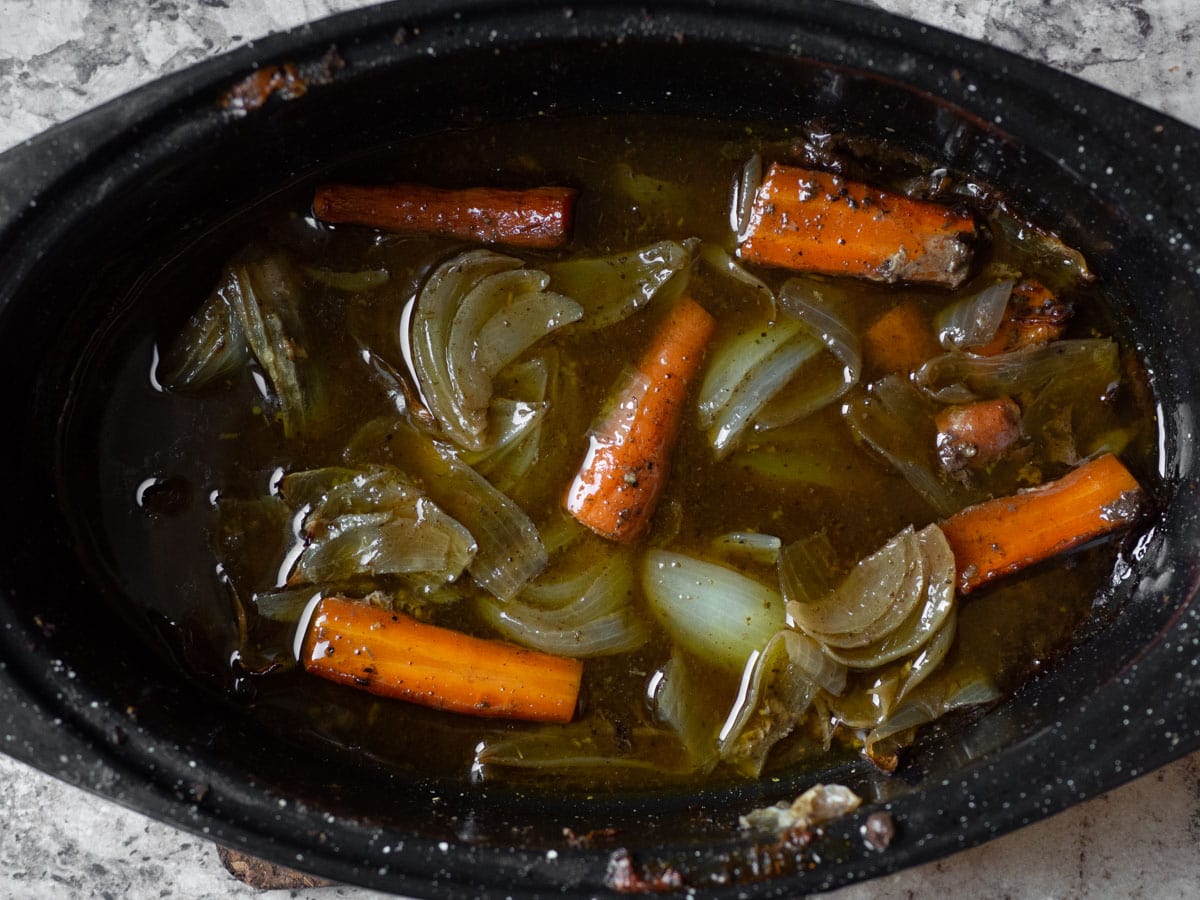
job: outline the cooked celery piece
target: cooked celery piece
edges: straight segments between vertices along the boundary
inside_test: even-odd
[[[684,208],[688,203],[688,192],[687,186],[634,171],[628,163],[618,163],[612,168],[613,184],[620,193],[638,205],[652,209],[666,207]]]
[[[234,268],[229,295],[251,351],[266,375],[278,404],[285,435],[292,438],[318,419],[321,411],[319,382],[304,350],[304,336],[299,310],[299,287],[283,259],[268,257],[261,261]]]
[[[1025,275],[1036,278],[1056,293],[1071,290],[1095,279],[1080,251],[1066,245],[1057,235],[1029,223],[1001,206],[991,217],[991,224],[1011,250]]]
[[[719,536],[712,543],[713,549],[727,558],[771,565],[776,565],[782,544],[781,540],[777,536],[750,532],[732,532]]]

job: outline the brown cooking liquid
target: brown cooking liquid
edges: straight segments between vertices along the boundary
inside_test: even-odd
[[[256,645],[283,646],[291,641],[281,626],[250,620],[251,645],[243,647],[228,584],[264,591],[274,586],[287,548],[279,532],[257,526],[253,514],[222,538],[215,535],[215,501],[265,497],[278,473],[338,464],[340,451],[364,423],[395,410],[371,377],[354,336],[395,359],[400,309],[432,267],[465,247],[458,241],[383,235],[358,227],[323,228],[307,217],[314,179],[289,189],[214,231],[208,243],[152,272],[135,292],[128,342],[107,377],[81,390],[76,402],[101,418],[98,448],[101,518],[93,525],[122,590],[124,612],[164,638],[179,663],[212,687],[237,694],[264,725],[309,741],[315,737],[406,769],[465,779],[480,739],[541,727],[439,713],[329,684],[292,667],[257,675]],[[785,154],[803,135],[671,120],[590,119],[525,123],[412,140],[321,174],[321,180],[405,181],[447,186],[571,185],[581,190],[573,243],[564,252],[517,252],[527,263],[627,250],[665,239],[697,238],[729,245],[729,186],[750,153]],[[776,479],[747,469],[736,454],[718,463],[690,414],[649,543],[710,557],[713,537],[738,530],[777,534],[785,544],[824,529],[848,566],[909,524],[923,527],[937,516],[885,462],[855,445],[834,404],[802,424],[805,439],[827,447],[834,466],[853,470],[853,490]],[[337,271],[388,270],[388,284],[356,295],[302,277],[309,357],[325,360],[329,415],[308,433],[287,441],[248,370],[194,395],[164,393],[151,384],[152,360],[209,294],[227,258],[251,242],[263,252],[287,254],[307,265]],[[1118,545],[1113,540],[1034,568],[960,602],[956,644],[942,671],[979,667],[1005,692],[1063,650],[1112,576]],[[567,387],[550,413],[538,463],[513,496],[542,528],[558,520],[564,490],[582,456],[587,428],[623,367],[634,359],[664,311],[654,304],[614,327],[585,334],[564,327],[536,347],[557,346]],[[646,681],[671,653],[667,634],[654,625],[651,639],[635,654],[586,661],[580,716],[627,734],[648,723]],[[825,283],[858,332],[901,295],[915,298],[929,314],[982,286],[976,278],[954,294],[938,289],[889,288],[851,281]],[[1152,474],[1153,430],[1137,363],[1124,359],[1127,376],[1110,419],[1138,431],[1121,457],[1143,481]],[[718,319],[717,341],[766,308],[753,292],[704,275],[692,278],[690,294]],[[1099,285],[1072,292],[1077,312],[1068,337],[1112,335]],[[775,757],[818,767],[828,762],[803,729]],[[475,633],[488,633],[464,603],[438,612],[437,622]],[[736,686],[716,676],[702,680],[707,704],[727,710]],[[632,196],[619,166],[665,184],[658,196]],[[1000,239],[981,249],[976,268],[1017,254]],[[1016,465],[996,470],[995,495],[1023,486]],[[790,273],[761,269],[754,272],[776,290]],[[876,175],[877,183],[898,186],[912,173]],[[586,788],[604,789],[603,775],[588,772]],[[1066,468],[1046,464],[1044,478],[1059,477]],[[746,570],[771,580],[770,567]],[[880,376],[869,365],[863,383]],[[853,749],[835,742],[834,755]]]

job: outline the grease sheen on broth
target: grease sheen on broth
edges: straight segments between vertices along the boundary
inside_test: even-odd
[[[456,240],[382,234],[366,228],[321,226],[308,217],[314,179],[298,184],[218,228],[206,244],[162,266],[137,288],[137,308],[156,312],[120,328],[114,353],[75,401],[98,417],[99,518],[94,526],[124,595],[123,613],[206,686],[236,695],[266,727],[365,754],[402,769],[468,779],[477,743],[552,727],[455,716],[336,687],[290,666],[291,629],[256,617],[248,596],[275,587],[289,550],[287,533],[253,512],[253,502],[276,491],[281,474],[341,464],[343,449],[372,421],[397,414],[364,356],[364,345],[402,369],[398,337],[404,307],[433,269],[469,245]],[[626,118],[521,123],[413,139],[321,174],[364,183],[403,181],[455,187],[565,185],[580,189],[573,241],[563,251],[507,251],[532,267],[630,250],[665,239],[730,246],[729,187],[749,155],[805,159],[812,135],[673,120]],[[777,435],[757,433],[750,448],[785,456],[788,444],[825,448],[830,485],[753,468],[743,449],[718,462],[689,410],[654,526],[635,554],[651,545],[714,560],[713,538],[734,531],[776,535],[786,545],[823,530],[845,570],[910,524],[921,528],[939,517],[886,462],[852,440],[835,403]],[[285,440],[261,374],[248,367],[197,393],[162,392],[146,376],[211,290],[228,259],[247,252],[253,259],[281,255],[292,261],[303,302],[307,357],[321,360],[325,410],[305,433]],[[958,633],[943,670],[981,672],[1005,693],[1064,650],[1112,573],[1118,545],[1108,541],[1033,568],[958,603]],[[556,352],[562,388],[547,412],[537,463],[509,493],[546,535],[563,529],[562,495],[581,459],[588,429],[622,370],[633,362],[665,314],[667,304],[655,301],[623,322],[599,331],[561,328],[534,348]],[[635,586],[634,602],[651,634],[635,653],[586,660],[579,722],[591,723],[619,753],[643,753],[661,768],[617,776],[596,769],[562,776],[590,789],[694,779],[698,774],[671,772],[677,749],[643,738],[656,724],[647,700],[648,685],[670,654],[670,641]],[[881,286],[845,279],[813,279],[859,335],[881,311],[911,297],[929,319],[955,299],[976,293],[998,267],[1029,265],[1028,254],[999,234],[978,249],[973,278],[959,290]],[[1080,434],[1125,429],[1122,459],[1146,483],[1153,451],[1148,401],[1139,367],[1128,350],[1122,350],[1123,383],[1095,423],[1077,424]],[[769,310],[758,292],[697,268],[687,292],[716,318],[716,345]],[[915,190],[924,183],[909,161],[878,149],[861,155],[835,141],[817,147],[884,188]],[[826,767],[857,752],[855,737],[843,728],[827,753],[811,722],[777,747],[767,767]],[[998,464],[984,493],[1002,495],[1068,471],[1062,463],[1024,459]],[[1100,284],[1075,286],[1071,338],[1113,335]],[[464,574],[464,599],[431,609],[431,621],[484,637],[492,634],[470,600],[475,589]],[[694,659],[696,703],[725,711],[733,702],[738,682]],[[336,289],[304,268],[339,272],[387,271],[387,283],[361,291]],[[600,539],[584,535],[574,549],[585,558],[610,552]],[[767,584],[774,567],[740,560],[734,567]],[[792,273],[756,267],[754,273],[776,292]],[[237,516],[217,509],[230,500],[247,503]],[[864,382],[880,376],[868,357]],[[384,447],[364,458],[388,462]],[[733,778],[727,767],[710,777]]]

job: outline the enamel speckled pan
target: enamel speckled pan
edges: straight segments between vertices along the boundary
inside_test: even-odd
[[[588,896],[607,893],[623,860],[636,875],[676,872],[681,884],[722,896],[792,896],[879,875],[983,841],[1104,791],[1200,746],[1200,530],[1193,439],[1200,340],[1200,135],[1193,129],[1044,66],[892,16],[832,2],[747,2],[712,7],[702,4],[551,6],[503,2],[407,3],[356,11],[258,43],[157,82],[0,155],[0,360],[8,437],[0,447],[7,514],[0,525],[0,747],[21,760],[166,821],[267,858],[345,881],[421,896]],[[200,238],[218,221],[327,162],[395,138],[494,120],[627,111],[780,123],[822,118],[848,131],[881,138],[1002,187],[1035,220],[1083,250],[1120,306],[1113,311],[1145,358],[1158,404],[1161,482],[1155,488],[1156,508],[1066,658],[985,715],[963,718],[923,736],[899,776],[872,781],[868,804],[805,847],[781,852],[736,832],[738,813],[800,792],[808,783],[779,782],[698,792],[592,798],[455,787],[340,758],[333,782],[327,755],[255,726],[240,704],[186,678],[145,633],[114,613],[123,583],[98,548],[76,540],[72,520],[89,512],[67,473],[83,464],[63,450],[58,426],[82,359],[114,349],[103,340],[145,267]],[[890,811],[898,833],[887,851],[869,849],[859,833],[867,815]],[[616,828],[617,844],[591,848],[565,845],[563,828]],[[274,92],[261,106],[226,93],[257,69]]]

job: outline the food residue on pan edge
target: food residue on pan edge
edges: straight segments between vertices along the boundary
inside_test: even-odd
[[[242,114],[259,109],[274,95],[284,100],[296,99],[306,94],[310,87],[327,83],[333,80],[336,73],[345,67],[345,62],[335,46],[331,46],[319,61],[300,64],[286,62],[257,69],[222,93],[220,100],[221,107],[237,114]]]

